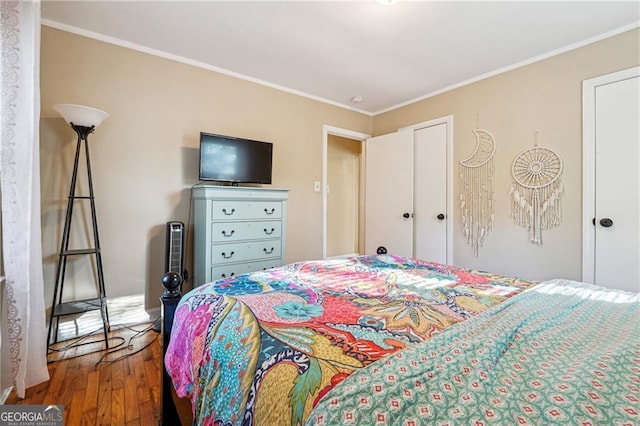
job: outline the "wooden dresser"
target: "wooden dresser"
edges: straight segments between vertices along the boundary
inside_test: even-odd
[[[288,190],[267,188],[200,185],[193,188],[192,193],[194,205],[194,286],[201,285],[218,279],[279,266],[284,263],[285,247],[286,209]]]

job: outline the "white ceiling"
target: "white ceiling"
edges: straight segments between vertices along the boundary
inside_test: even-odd
[[[386,7],[373,1],[259,2],[235,1],[43,1],[42,16],[44,24],[144,51],[158,54],[366,113],[375,114],[445,90],[637,27],[640,21],[640,1],[562,2],[555,1],[465,2],[399,1]],[[350,99],[360,95],[365,101],[354,105]]]

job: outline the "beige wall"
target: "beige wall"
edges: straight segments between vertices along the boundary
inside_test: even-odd
[[[454,213],[454,264],[469,268],[475,268],[536,279],[559,277],[581,279],[582,166],[582,80],[640,65],[640,30],[636,29],[611,38],[432,97],[408,106],[374,117],[374,135],[389,133],[401,127],[450,114],[454,115],[454,199],[458,201],[459,187],[458,172],[459,162],[473,153],[475,142],[473,131],[479,116],[479,127],[491,131],[497,143],[495,158],[496,178],[496,224],[476,259],[462,236],[459,206],[456,201]],[[565,187],[561,225],[556,229],[542,231],[543,245],[529,243],[526,230],[515,225],[511,217],[511,206],[508,194],[511,183],[511,164],[518,153],[533,146],[536,130],[539,145],[554,150],[564,161],[563,179]]]
[[[200,130],[274,142],[273,188],[289,188],[286,262],[322,257],[322,195],[314,191],[313,182],[322,178],[322,126],[326,124],[359,132],[372,133],[371,117],[209,71],[43,26],[42,31],[41,64],[41,139],[42,217],[46,299],[48,304],[53,291],[55,269],[66,205],[76,135],[53,110],[52,105],[59,103],[78,103],[105,110],[112,115],[89,138],[107,293],[109,297],[145,293],[148,307],[158,306],[161,292],[160,278],[164,270],[165,225],[167,221],[178,220],[189,223],[189,188],[198,181],[198,139]],[[85,281],[92,272],[75,261],[70,267],[72,275],[65,285],[65,297],[95,296],[91,280]],[[82,235],[82,228],[73,234]]]

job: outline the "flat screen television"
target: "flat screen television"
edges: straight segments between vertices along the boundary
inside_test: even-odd
[[[200,137],[200,156],[199,177],[201,181],[207,181],[230,182],[234,184],[243,183],[272,184],[272,161],[273,143],[201,132]]]

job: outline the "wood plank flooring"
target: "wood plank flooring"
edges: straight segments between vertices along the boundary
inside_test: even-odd
[[[162,346],[160,333],[151,330],[137,338],[131,339],[136,333],[130,329],[123,328],[109,333],[110,346],[114,347],[121,341],[125,341],[121,349],[105,355],[103,341],[70,349],[59,355],[55,354],[49,356],[50,361],[58,357],[65,358],[48,364],[50,377],[49,381],[28,389],[24,399],[19,399],[13,390],[6,404],[63,404],[65,413],[65,425],[158,425],[161,415],[161,380]],[[146,329],[151,323],[131,327],[137,331]],[[102,351],[94,353],[87,353],[96,350]],[[132,344],[127,348],[129,340]]]

